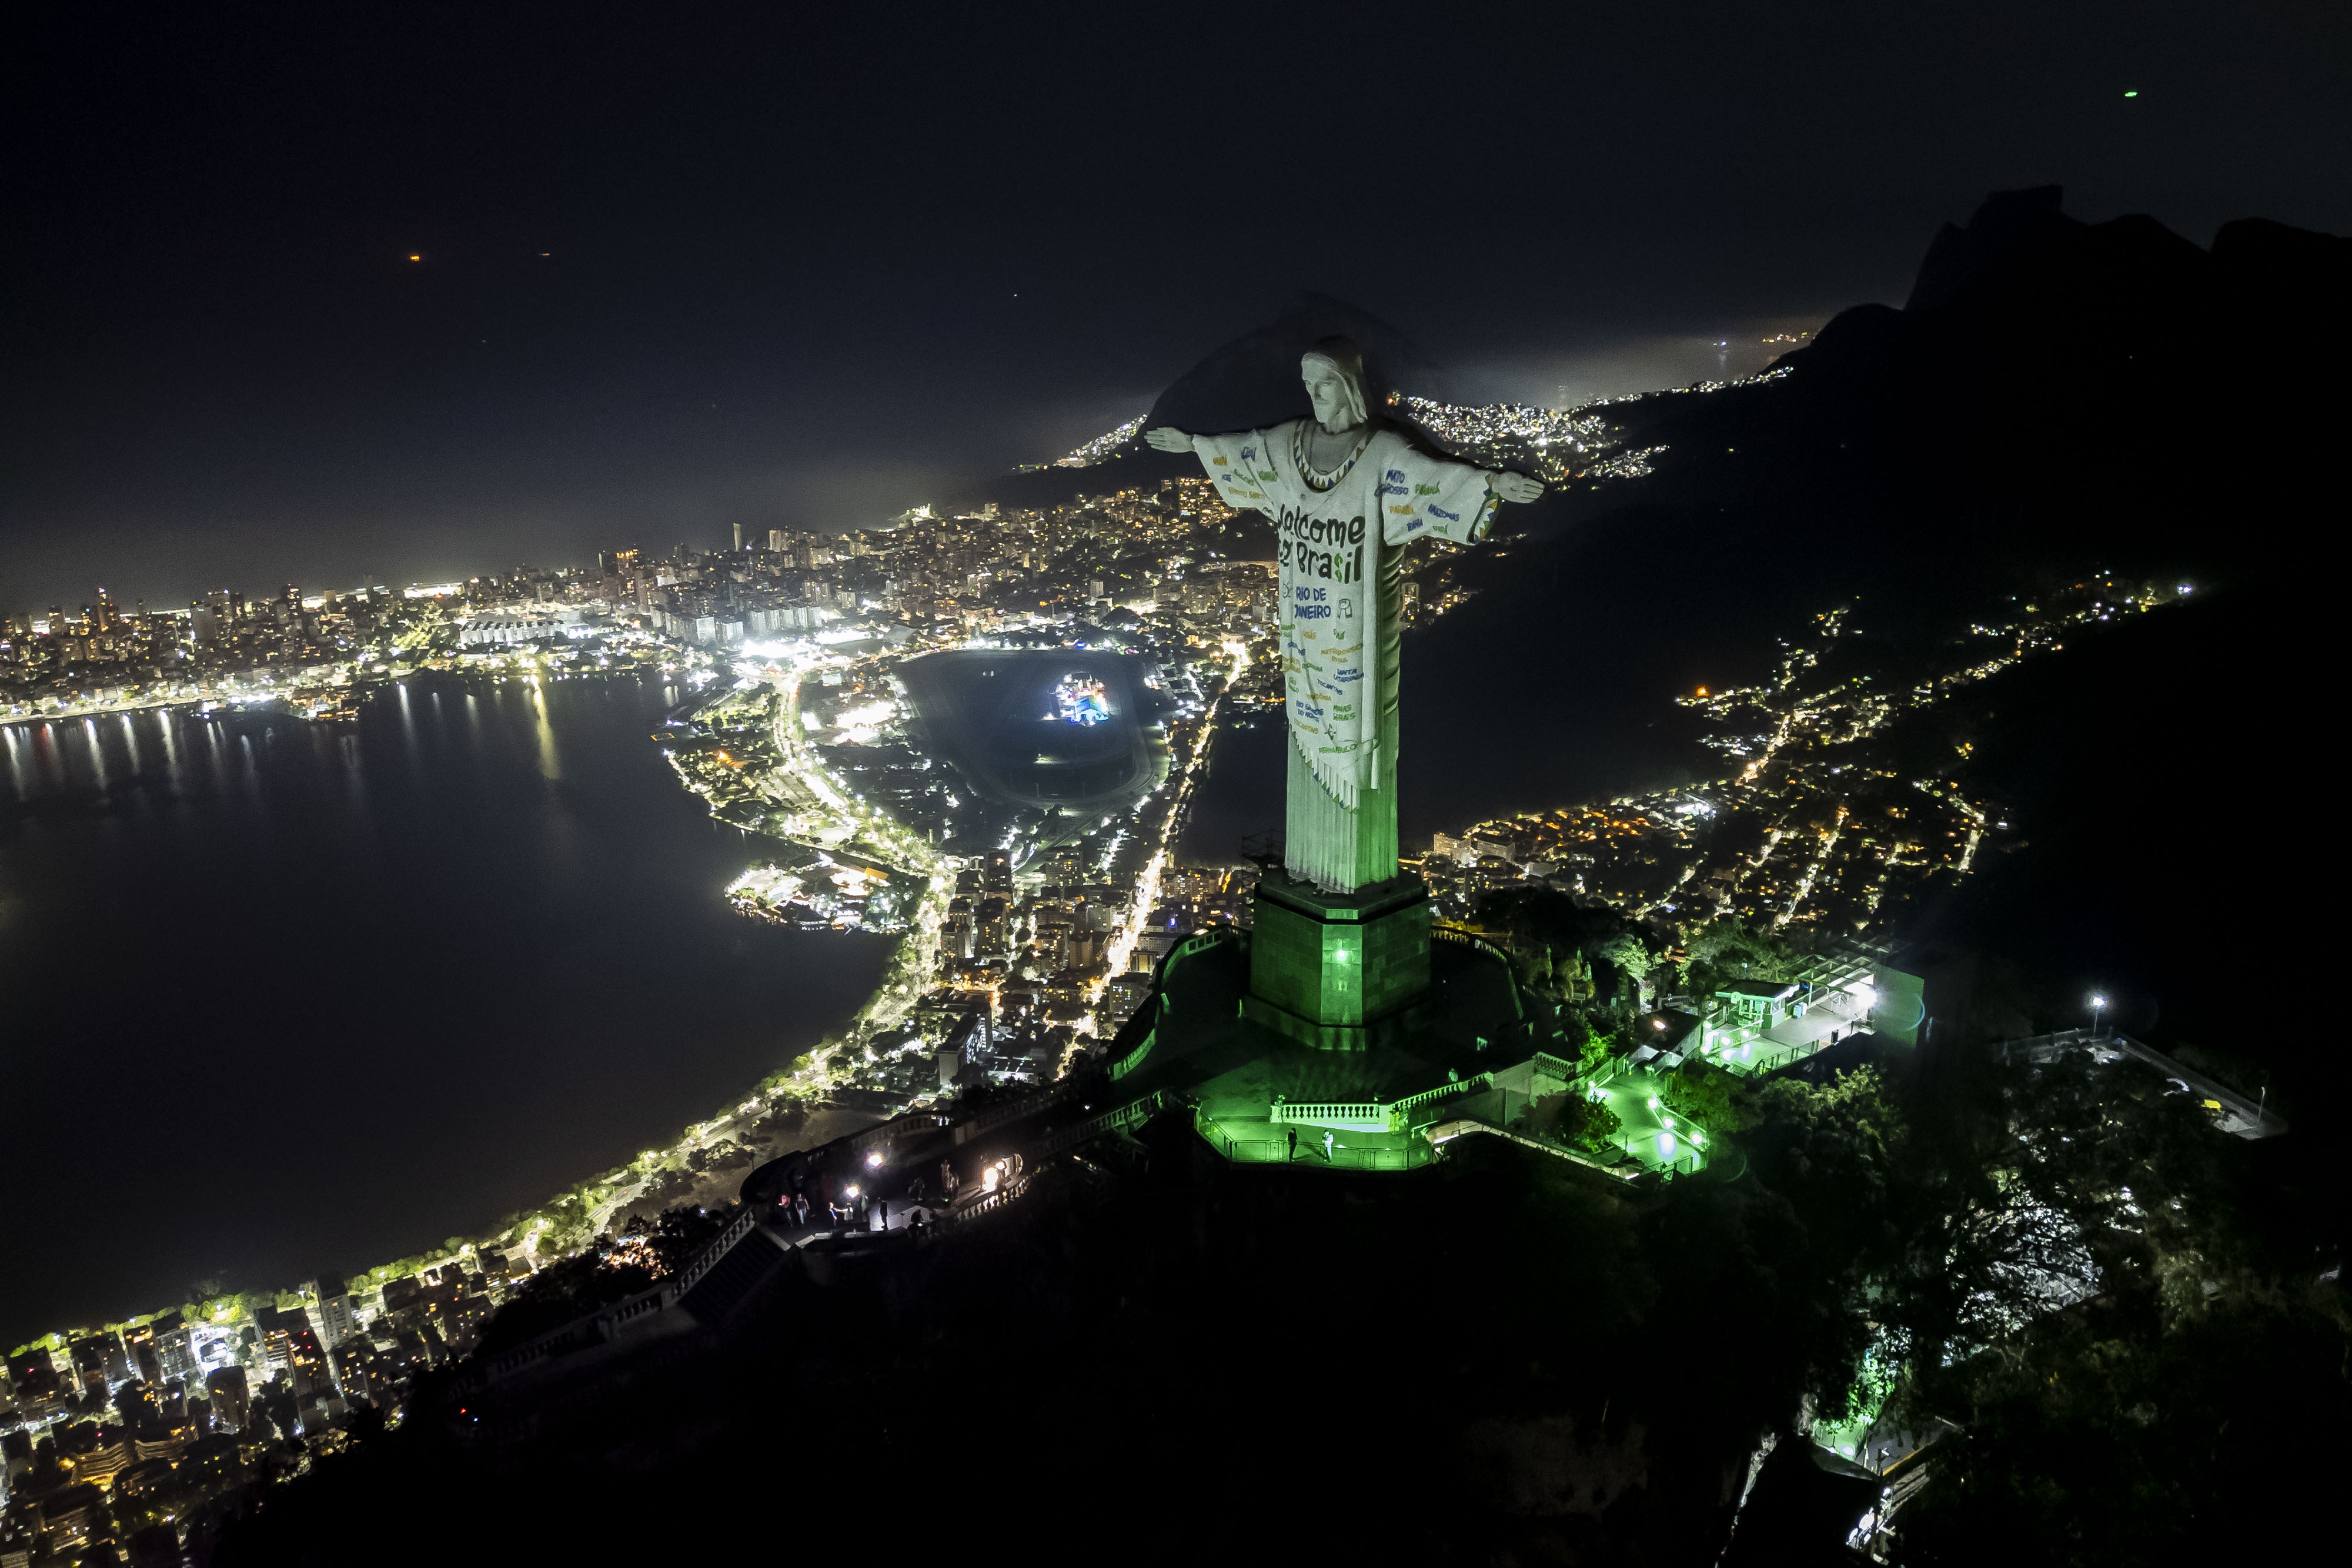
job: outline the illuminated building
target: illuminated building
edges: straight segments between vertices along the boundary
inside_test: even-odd
[[[246,1371],[237,1365],[214,1368],[205,1376],[205,1388],[216,1427],[227,1431],[242,1431],[249,1422],[249,1392]]]

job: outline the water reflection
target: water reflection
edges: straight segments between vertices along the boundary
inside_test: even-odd
[[[554,733],[549,719],[545,694],[538,681],[530,682],[530,697],[535,723],[535,736],[538,745],[539,770],[544,778],[553,781],[562,776]]]
[[[398,1256],[493,1219],[673,1134],[845,1022],[877,982],[888,942],[745,923],[718,894],[763,846],[714,826],[648,741],[670,703],[659,686],[554,685],[513,702],[486,692],[458,725],[457,686],[432,695],[419,682],[367,705],[357,726],[333,729],[276,716],[171,712],[0,727],[0,1190],[10,1194],[10,1258],[0,1272],[0,1342],[169,1304],[188,1280],[216,1275],[256,1290]],[[167,1203],[152,1179],[91,1179],[92,1134],[149,1171],[181,1172]]]

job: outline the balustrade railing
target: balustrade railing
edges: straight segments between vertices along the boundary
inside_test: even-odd
[[[1381,1102],[1355,1103],[1276,1103],[1270,1108],[1269,1121],[1276,1124],[1287,1124],[1339,1126],[1364,1130],[1382,1130],[1389,1125],[1391,1107]]]
[[[1495,1075],[1492,1071],[1484,1071],[1456,1082],[1452,1082],[1387,1103],[1387,1108],[1392,1113],[1405,1113],[1439,1100],[1457,1095],[1480,1092],[1493,1086]]]
[[[960,1146],[971,1139],[996,1127],[1046,1109],[1070,1096],[1079,1086],[1076,1079],[1066,1080],[1039,1093],[984,1110],[969,1121],[956,1124],[952,1130],[951,1144]]]
[[[1163,1107],[1167,1098],[1164,1090],[1156,1092],[1102,1113],[1047,1138],[1040,1147],[1036,1158],[1041,1161],[1073,1148],[1106,1132],[1117,1130],[1147,1120]]]
[[[757,1209],[750,1205],[678,1273],[620,1301],[594,1311],[523,1343],[492,1354],[475,1357],[464,1378],[465,1386],[480,1387],[505,1378],[545,1358],[587,1343],[611,1341],[623,1326],[670,1309],[757,1226]]]
[[[946,1124],[948,1119],[933,1112],[908,1112],[875,1126],[852,1134],[845,1140],[849,1150],[862,1153],[877,1145],[933,1132]]]
[[[1486,938],[1466,931],[1441,924],[1433,925],[1431,933],[1433,939],[1474,948],[1495,957],[1507,965],[1510,961],[1507,952]]]

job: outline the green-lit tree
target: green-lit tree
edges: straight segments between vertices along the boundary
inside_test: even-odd
[[[1596,1153],[1614,1148],[1613,1137],[1622,1124],[1608,1104],[1574,1090],[1537,1097],[1513,1124],[1514,1130],[1546,1141]]]
[[[1665,1077],[1660,1096],[1677,1115],[1688,1117],[1710,1133],[1720,1135],[1736,1134],[1753,1124],[1759,1116],[1754,1098],[1733,1074],[1693,1059]]]
[[[1785,977],[1790,954],[1785,939],[1756,929],[1734,916],[1724,915],[1686,935],[1685,967],[1685,982],[1695,995],[1708,995],[1732,978],[1749,976],[1769,980]]]

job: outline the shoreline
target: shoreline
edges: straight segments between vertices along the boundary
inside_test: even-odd
[[[819,1061],[843,1040],[875,1027],[887,1027],[876,1015],[905,960],[908,941],[903,937],[885,965],[881,980],[840,1023],[807,1051],[753,1084],[733,1092],[709,1118],[688,1124],[654,1149],[640,1152],[617,1166],[565,1185],[498,1226],[463,1238],[465,1245],[454,1249],[444,1245],[362,1269],[334,1283],[346,1287],[363,1281],[370,1286],[502,1246],[535,1253],[534,1239],[547,1231],[533,1223],[593,1195],[581,1208],[604,1221],[643,1196],[646,1188],[791,1099],[805,1100],[809,1124],[822,1124],[832,1118],[862,1113],[824,1104],[824,1085],[809,1083],[792,1094],[783,1089],[793,1071]],[[275,1298],[281,1303],[299,1292],[291,1287],[257,1283],[194,1301],[184,1299],[116,1317],[82,1321],[53,1328],[11,1346],[11,1354],[44,1345],[58,1349],[81,1334],[131,1329],[193,1306],[205,1308],[204,1321],[228,1328],[253,1321],[249,1302]],[[122,714],[194,707],[200,699],[174,698],[97,713],[11,716],[9,723],[55,724]],[[477,677],[491,677],[490,684],[535,684],[531,677],[506,671],[426,668],[403,678],[438,675],[456,685],[470,685]],[[355,720],[321,719],[255,702],[252,717],[299,719],[305,724],[338,727]],[[564,673],[582,676],[676,679],[657,668],[631,667],[606,671]],[[393,694],[398,683],[387,682],[365,694],[369,702]],[[705,1179],[691,1189],[698,1196],[711,1184]],[[419,1223],[415,1229],[428,1232],[434,1226]]]
[[[703,800],[713,820],[778,843],[828,852],[878,831],[896,838],[904,858],[925,860],[928,886],[887,959],[878,983],[842,1025],[664,1145],[565,1186],[454,1249],[444,1246],[370,1267],[341,1281],[345,1290],[379,1288],[383,1282],[496,1249],[535,1260],[573,1255],[624,1219],[653,1191],[724,1144],[755,1151],[749,1163],[735,1159],[686,1185],[676,1202],[702,1201],[761,1162],[757,1150],[789,1154],[777,1139],[812,1136],[800,1129],[746,1140],[761,1123],[796,1105],[805,1108],[802,1128],[866,1114],[825,1103],[842,1075],[828,1069],[829,1058],[903,1027],[928,988],[929,962],[954,886],[955,858],[933,852],[880,805],[866,805],[809,747],[796,721],[798,674],[774,674],[779,700],[770,733],[781,757],[778,771],[795,775],[806,793],[849,820],[850,836],[840,844],[824,844],[813,834],[794,837],[732,821],[673,755],[668,758],[678,785]],[[1122,959],[1139,932],[1158,875],[1174,852],[1186,807],[1227,709],[1224,698],[1248,661],[1244,646],[1226,645],[1234,661],[1226,681],[1200,716],[1198,735],[1164,813],[1115,946]],[[211,1325],[233,1328],[256,1315],[247,1302],[273,1295],[281,1304],[301,1292],[264,1287],[47,1332],[15,1347],[12,1354],[45,1344],[56,1349],[84,1333],[127,1330],[194,1306]],[[382,698],[408,678],[442,676],[462,685],[479,675],[535,685],[548,674],[483,668],[423,666],[367,689],[362,704]],[[8,722],[55,723],[196,705],[215,699],[176,697],[97,712],[11,716]],[[555,673],[556,678],[664,675],[659,665]],[[312,723],[356,723],[358,713],[321,719],[280,707],[271,715]],[[225,707],[264,709],[287,700],[274,697]],[[738,915],[754,915],[731,899]]]

